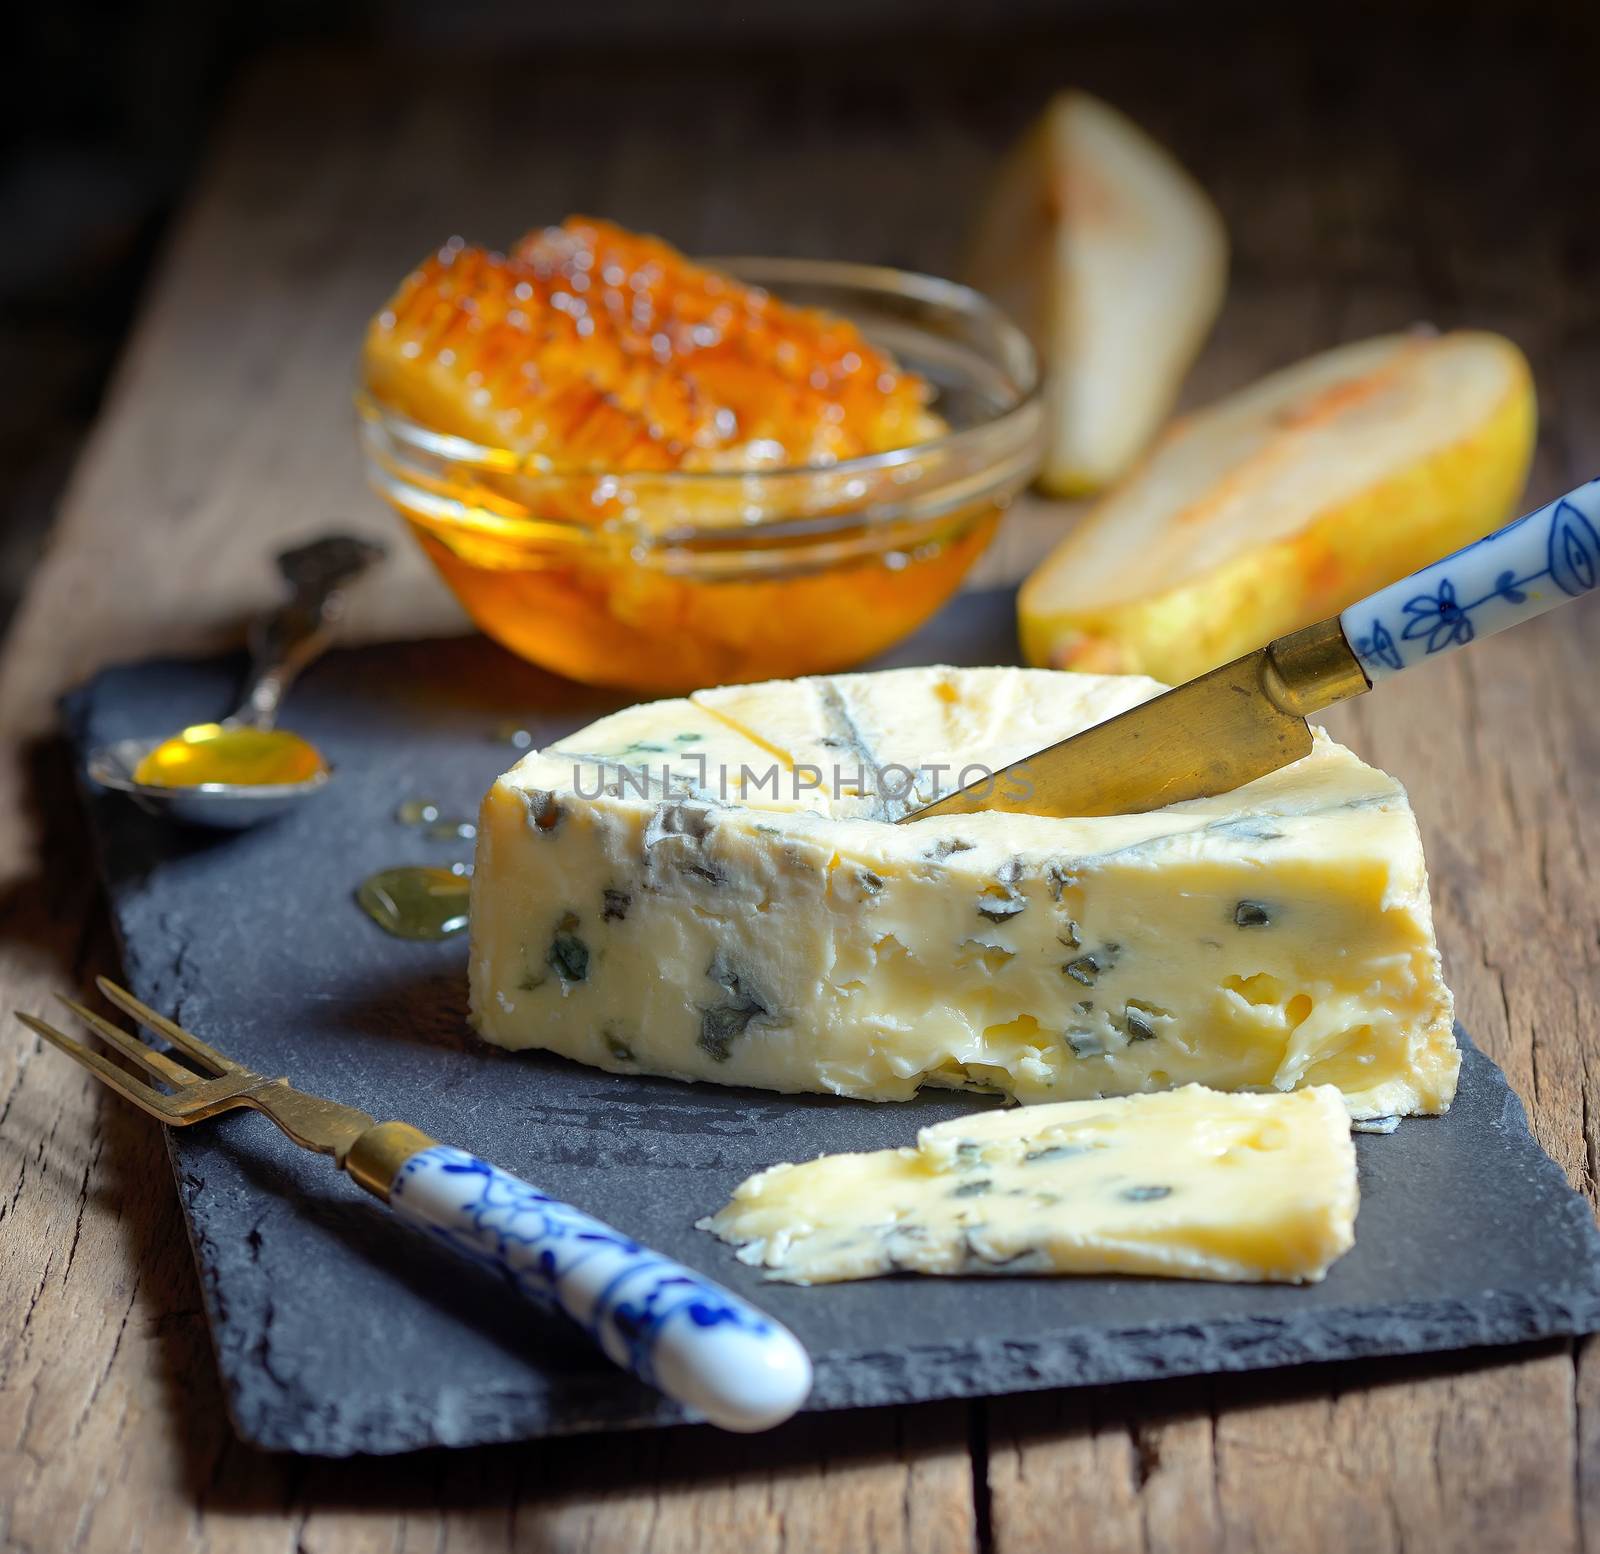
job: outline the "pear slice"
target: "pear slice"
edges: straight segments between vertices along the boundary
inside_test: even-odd
[[[1100,672],[1137,672],[1178,684],[1287,632],[1334,614],[1349,604],[1482,536],[1509,519],[1522,493],[1535,433],[1535,398],[1529,367],[1516,345],[1497,335],[1469,330],[1440,335],[1418,331],[1344,345],[1277,372],[1173,425],[1132,477],[1098,504],[1026,580],[1019,597],[1021,639],[1028,662]]]
[[[1004,162],[972,247],[968,276],[1030,333],[1050,369],[1052,442],[1040,477],[1047,488],[1068,495],[1104,487],[1124,473],[1160,427],[1221,306],[1227,275],[1227,236],[1220,216],[1202,189],[1168,153],[1122,114],[1088,94],[1072,90],[1059,95]]]

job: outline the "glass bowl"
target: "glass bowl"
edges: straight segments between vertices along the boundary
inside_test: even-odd
[[[798,259],[738,259],[717,266],[789,302],[840,315],[930,384],[949,433],[915,446],[824,465],[737,472],[543,470],[512,450],[481,445],[409,420],[362,385],[356,401],[370,484],[404,517],[444,579],[483,631],[521,656],[576,681],[666,693],[715,684],[831,671],[859,663],[902,639],[939,608],[990,541],[1006,507],[1035,472],[1042,452],[1043,415],[1036,355],[1026,337],[980,294],[951,282],[886,268]]]

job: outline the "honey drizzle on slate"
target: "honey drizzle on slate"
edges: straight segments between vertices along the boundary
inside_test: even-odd
[[[358,887],[355,899],[368,916],[389,934],[408,940],[439,941],[463,932],[468,925],[467,902],[473,865],[458,861],[446,868],[414,865],[399,866],[374,873]],[[433,800],[417,797],[400,803],[393,816],[399,824],[417,829],[430,841],[475,840],[477,827],[472,821],[443,817],[440,806]]]
[[[406,940],[441,941],[465,930],[468,925],[468,897],[470,876],[465,865],[456,866],[463,871],[431,866],[402,866],[381,871],[364,880],[355,893],[358,904],[384,931]]]
[[[468,925],[467,901],[473,865],[458,861],[447,868],[407,865],[379,871],[363,881],[356,891],[356,901],[372,920],[393,936],[414,941],[440,941],[464,931]],[[474,840],[478,832],[474,821],[445,817],[438,802],[425,798],[411,798],[398,805],[393,818],[402,825],[418,829],[432,841]],[[494,737],[524,750],[532,746],[532,736],[520,723],[507,723],[496,729]]]

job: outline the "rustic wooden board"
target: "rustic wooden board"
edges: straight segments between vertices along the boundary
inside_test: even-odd
[[[1052,86],[1074,81],[1106,94],[1175,146],[1216,193],[1234,237],[1229,306],[1185,396],[1197,402],[1320,345],[1423,318],[1504,328],[1531,354],[1545,410],[1529,505],[1600,469],[1600,316],[1592,283],[1600,160],[1583,28],[1556,38],[1523,19],[1388,30],[1375,11],[1305,31],[1233,29],[1209,6],[1182,20],[1083,23],[1069,37],[720,56],[697,37],[692,55],[412,60],[329,55],[271,64],[241,90],[166,258],[0,669],[0,1017],[114,966],[62,754],[45,744],[57,693],[103,663],[222,644],[272,595],[271,550],[337,520],[390,530],[362,488],[345,404],[354,339],[368,310],[414,257],[452,226],[491,238],[575,206],[662,228],[692,247],[837,253],[948,268],[994,152]],[[226,1428],[188,1249],[154,1127],[27,1042],[0,1043],[0,1309],[17,1315],[0,1336],[0,1540],[19,1551],[466,1549],[1058,1549],[1600,1549],[1600,1371],[1593,1347],[1554,1343],[1507,1356],[1342,1366],[1336,1377],[1276,1376],[822,1418],[708,1454],[695,1431],[378,1464],[303,1467],[242,1451]],[[1425,831],[1446,965],[1465,1023],[1512,1078],[1542,1143],[1591,1197],[1600,1140],[1600,908],[1593,889],[1600,742],[1591,707],[1600,612],[1581,606],[1410,676],[1329,724],[1410,786]],[[413,558],[349,623],[369,640],[460,629],[455,609]],[[1072,514],[1041,501],[1010,518],[983,575],[1015,579]]]

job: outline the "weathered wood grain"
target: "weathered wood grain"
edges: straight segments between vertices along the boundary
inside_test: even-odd
[[[1086,28],[1065,47],[729,59],[713,53],[580,59],[374,61],[330,54],[272,65],[244,89],[170,249],[0,668],[0,1024],[114,962],[60,753],[43,741],[58,690],[103,661],[215,645],[272,594],[271,550],[337,520],[381,535],[391,523],[362,489],[346,397],[360,325],[403,268],[453,227],[494,241],[573,208],[594,208],[701,249],[837,253],[950,271],[990,157],[1050,87],[1070,79],[1106,93],[1181,150],[1223,203],[1237,247],[1233,287],[1220,329],[1185,393],[1192,404],[1333,340],[1424,318],[1505,328],[1533,354],[1546,412],[1533,496],[1600,468],[1600,312],[1582,271],[1597,249],[1590,194],[1600,163],[1574,58],[1529,38],[1401,36],[1366,51],[1344,37],[1191,33],[1156,49],[1136,26]],[[814,1419],[752,1442],[699,1430],[347,1465],[263,1459],[230,1438],[163,1149],[153,1125],[95,1093],[76,1071],[8,1033],[0,1049],[0,1540],[13,1551],[673,1550],[1476,1549],[1600,1547],[1600,1366],[1570,1347]],[[1409,783],[1425,831],[1442,943],[1464,1020],[1513,1078],[1543,1143],[1592,1192],[1600,1139],[1596,1064],[1600,736],[1591,709],[1600,612],[1578,608],[1402,680],[1337,718],[1338,732]],[[402,546],[381,587],[358,597],[349,629],[367,638],[455,629],[461,617],[416,556]],[[1062,505],[1026,499],[978,576],[1016,578],[1073,518]]]

